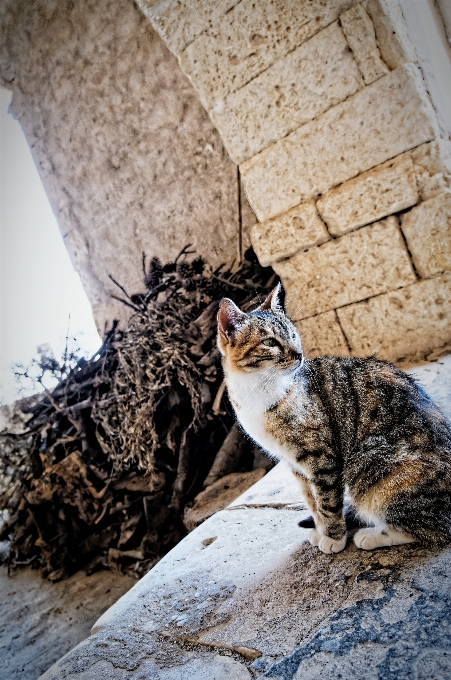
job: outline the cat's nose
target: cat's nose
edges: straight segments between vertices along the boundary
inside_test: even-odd
[[[302,360],[303,356],[303,355],[302,351],[298,350],[293,350],[292,349],[291,354],[294,360]]]

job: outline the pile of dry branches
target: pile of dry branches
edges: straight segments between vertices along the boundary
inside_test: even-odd
[[[27,440],[28,458],[25,468],[22,460],[21,491],[16,503],[9,503],[10,517],[0,533],[0,540],[11,539],[9,565],[34,564],[51,580],[61,579],[79,569],[115,568],[140,577],[187,533],[182,521],[184,508],[205,485],[230,472],[252,470],[254,449],[238,432],[224,392],[219,352],[216,347],[216,314],[221,297],[230,296],[244,309],[253,308],[275,283],[271,268],[261,268],[252,252],[236,271],[221,267],[214,272],[201,258],[189,259],[190,251],[186,247],[174,262],[164,265],[155,257],[147,266],[143,256],[145,292],[129,296],[120,285],[122,301],[134,310],[126,331],[118,330],[116,325],[108,332],[98,353],[89,361],[81,360],[57,386],[28,410],[31,416],[24,434],[15,436]],[[14,436],[3,433],[3,447]]]

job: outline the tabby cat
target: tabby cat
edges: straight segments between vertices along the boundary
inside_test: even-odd
[[[323,356],[308,361],[303,355],[298,331],[286,315],[280,302],[280,288],[279,285],[255,311],[244,313],[229,299],[223,298],[218,313],[218,346],[223,356],[223,365],[228,392],[238,420],[245,432],[272,457],[286,460],[300,484],[315,523],[310,535],[310,543],[325,553],[337,553],[344,549],[347,539],[343,508],[345,492],[355,513],[365,526],[354,534],[355,545],[367,550],[417,541],[432,547],[440,547],[451,541],[451,427],[440,411],[413,379],[391,364],[372,358],[347,358]]]

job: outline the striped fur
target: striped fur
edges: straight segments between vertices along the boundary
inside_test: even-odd
[[[229,299],[222,302],[218,316],[218,345],[223,357],[223,364],[228,391],[238,419],[245,431],[274,458],[287,460],[301,485],[315,521],[310,541],[325,552],[339,552],[346,545],[346,527],[343,515],[343,499],[346,492],[357,516],[373,528],[359,530],[354,538],[356,545],[365,549],[418,541],[428,546],[439,547],[451,542],[451,427],[439,410],[414,380],[391,364],[372,358],[344,358],[325,356],[303,361],[299,336],[280,306],[276,289],[260,308],[248,314],[242,313]]]

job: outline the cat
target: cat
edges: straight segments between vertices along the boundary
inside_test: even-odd
[[[250,313],[243,312],[228,298],[222,299],[218,313],[218,341],[228,393],[240,425],[249,436],[273,458],[287,461],[300,485],[314,521],[309,540],[324,553],[339,553],[347,543],[346,524],[343,510],[345,493],[357,518],[365,525],[354,534],[354,545],[365,550],[416,542],[436,548],[444,546],[451,541],[451,426],[438,408],[412,378],[391,364],[374,358],[323,356],[308,360],[304,357],[298,331],[283,311],[280,283],[259,307]]]

